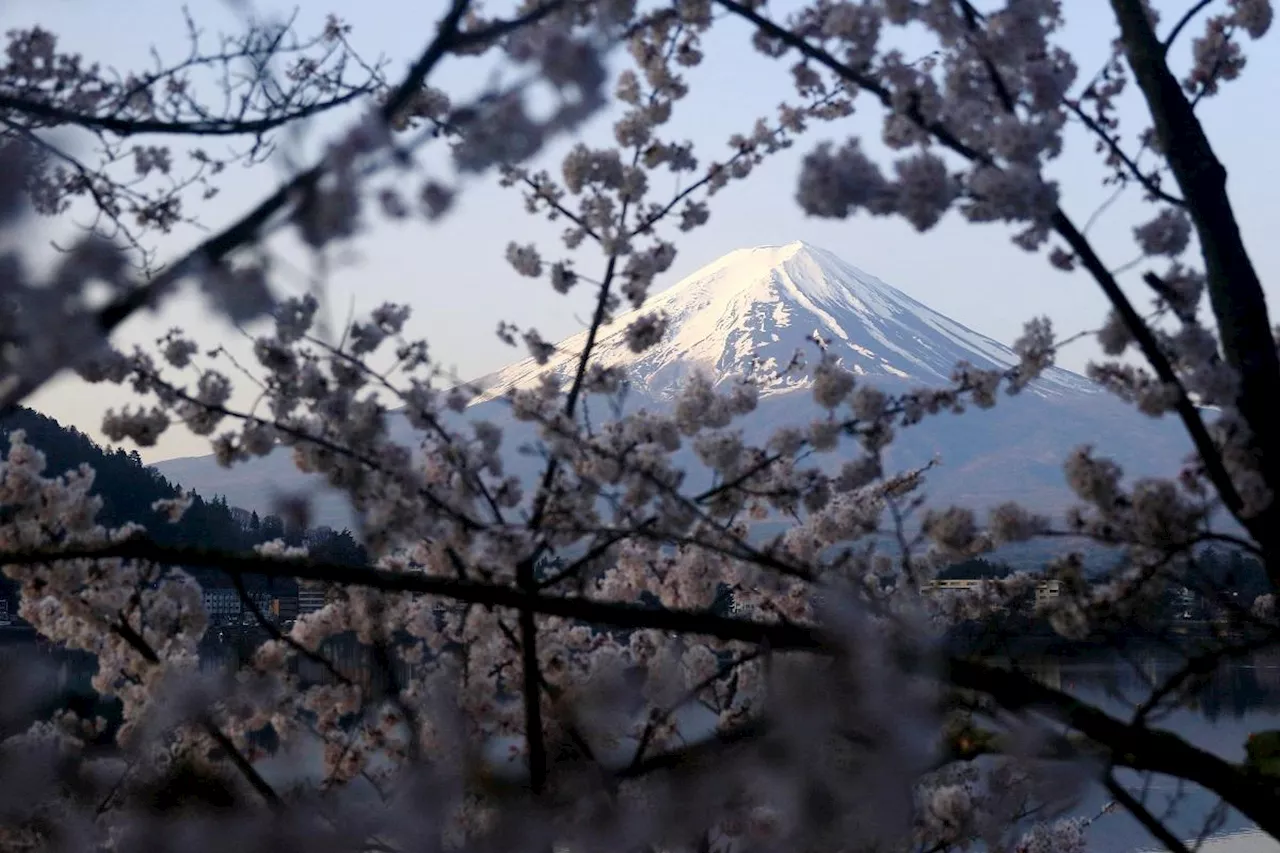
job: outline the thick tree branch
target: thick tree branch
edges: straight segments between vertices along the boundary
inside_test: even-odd
[[[1229,511],[1253,533],[1251,523],[1241,515],[1243,503],[1198,410],[1189,397],[1182,383],[1149,327],[1090,244],[1061,209],[1056,209],[1051,221],[1054,229],[1066,242],[1098,284],[1131,333],[1161,382],[1177,390],[1176,410],[1206,468],[1206,472]]]
[[[719,616],[710,611],[654,609],[638,604],[596,601],[584,598],[529,594],[515,587],[370,567],[356,567],[306,559],[278,559],[255,554],[233,554],[218,550],[163,546],[142,537],[98,549],[0,554],[0,564],[51,564],[74,559],[137,559],[165,565],[213,568],[235,574],[258,574],[268,577],[297,579],[441,597],[465,603],[518,610],[527,605],[534,613],[608,625],[622,629],[651,629],[751,643],[766,642],[776,650],[820,650],[824,644],[816,629],[792,624],[767,623]]]
[[[775,651],[810,651],[826,655],[834,651],[820,628],[792,623],[772,623],[720,616],[712,612],[647,607],[637,604],[533,594],[517,588],[372,568],[234,554],[201,549],[164,547],[140,538],[101,549],[4,555],[0,560],[7,564],[53,564],[64,560],[117,558],[142,560],[164,564],[218,568],[225,571],[304,579],[449,598],[456,601],[544,614],[617,629],[649,629],[766,646]],[[950,657],[941,675],[955,687],[986,694],[1010,711],[1038,710],[1068,725],[1104,749],[1112,764],[1189,780],[1215,793],[1265,830],[1280,836],[1280,814],[1274,808],[1275,790],[1269,781],[1251,776],[1238,767],[1201,750],[1172,733],[1124,722],[1066,693],[1047,687],[1025,674],[968,659]],[[677,758],[658,756],[643,763],[636,771],[681,764]]]
[[[1280,816],[1275,807],[1276,789],[1268,782],[1252,777],[1240,768],[1192,745],[1178,736],[1166,731],[1128,724],[1068,694],[1044,685],[1023,674],[972,661],[952,658],[949,664],[949,679],[955,686],[984,693],[1009,710],[1039,710],[1068,725],[1108,751],[1108,759],[1117,766],[1158,773],[1191,781],[1217,794],[1271,835],[1280,834]]]
[[[1055,231],[1065,240],[1097,282],[1138,343],[1140,348],[1162,382],[1178,391],[1177,409],[1198,451],[1205,463],[1208,474],[1233,516],[1245,523],[1241,513],[1243,504],[1209,434],[1182,383],[1151,331],[1087,240],[1061,208],[1057,206],[1050,221]],[[994,63],[983,54],[983,62],[994,87],[1006,112],[1015,113],[1016,104]],[[1066,106],[1071,109],[1112,146],[1114,151],[1129,165],[1133,173],[1153,194],[1157,192],[1141,174],[1137,167],[1077,105],[1066,102]],[[966,20],[971,31],[977,30],[979,15],[967,0],[959,0],[966,11]]]
[[[542,729],[542,719],[538,681],[540,673],[537,657],[537,629],[533,608],[523,608],[519,615],[523,676],[523,686],[531,786],[534,793],[540,793],[544,785],[548,767],[546,749]],[[586,344],[580,356],[574,380],[565,403],[565,416],[572,418],[582,389],[586,370],[598,333],[603,324],[617,264],[617,255],[611,255],[600,288]],[[552,498],[551,492],[560,466],[559,458],[552,458],[544,470],[529,524],[530,529],[536,532],[541,529]],[[521,590],[530,597],[535,596],[539,588],[535,572],[536,562],[545,551],[545,545],[540,545],[532,553],[521,559],[517,567],[517,582]]]
[[[1280,430],[1280,367],[1262,286],[1242,239],[1226,187],[1227,172],[1214,151],[1192,106],[1165,60],[1165,48],[1158,40],[1140,0],[1111,0],[1130,66],[1147,102],[1158,142],[1178,183],[1196,231],[1205,265],[1209,297],[1226,361],[1241,376],[1238,407],[1252,434],[1252,448],[1259,459],[1259,468],[1273,493],[1280,489],[1280,455],[1272,445]],[[1280,503],[1275,499],[1249,527],[1267,552],[1267,569],[1274,585],[1280,585]]]

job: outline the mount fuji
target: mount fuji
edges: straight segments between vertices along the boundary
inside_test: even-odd
[[[1012,367],[1019,359],[1008,347],[960,325],[825,250],[798,242],[737,250],[700,269],[635,310],[619,315],[593,349],[593,363],[625,369],[635,390],[655,399],[670,398],[689,374],[698,370],[721,382],[751,370],[766,396],[809,386],[806,374],[777,376],[799,349],[812,354],[814,333],[822,337],[846,368],[876,384],[945,385],[959,360],[987,369]],[[530,357],[479,380],[488,401],[512,389],[535,384],[548,371],[564,382],[570,381],[587,338],[586,331],[559,343],[555,356],[543,367]],[[1053,367],[1030,390],[1040,397],[1100,393],[1100,389],[1084,377]],[[656,311],[667,317],[667,329],[660,343],[638,355],[631,353],[624,330],[633,320]]]
[[[750,372],[761,386],[761,405],[743,424],[746,439],[758,442],[782,425],[802,425],[826,415],[813,401],[805,371],[785,372],[797,349],[812,355],[815,332],[861,381],[891,391],[946,385],[958,361],[987,369],[1010,367],[1019,360],[1011,349],[946,317],[825,250],[800,242],[735,250],[647,300],[639,309],[618,315],[600,334],[592,353],[595,363],[624,370],[630,383],[626,409],[662,410],[692,371],[702,371],[719,384]],[[934,416],[900,432],[886,454],[887,469],[902,469],[939,457],[942,465],[930,472],[926,488],[932,503],[964,502],[977,508],[1017,499],[1044,512],[1059,512],[1070,500],[1061,469],[1063,458],[1077,445],[1092,444],[1121,463],[1132,477],[1172,471],[1190,447],[1176,420],[1147,418],[1080,375],[1052,367],[1018,396],[1002,396],[995,408]],[[351,512],[341,497],[293,467],[288,450],[280,447],[266,458],[229,469],[219,468],[211,456],[169,460],[155,466],[167,477],[203,494],[224,494],[230,504],[268,512],[279,493],[303,491],[312,496],[316,522],[337,527],[352,525]],[[551,359],[541,366],[530,357],[471,383],[483,391],[462,416],[493,420],[507,432],[510,474],[533,478],[541,466],[538,455],[513,451],[537,441],[530,426],[514,421],[502,397],[512,389],[532,386],[548,373],[570,380],[587,337],[585,331],[559,343]],[[660,342],[638,355],[631,351],[624,331],[632,320],[656,310],[666,315],[667,325]],[[390,428],[399,441],[413,442],[412,428],[394,412]],[[590,416],[598,422],[603,406],[590,405]]]

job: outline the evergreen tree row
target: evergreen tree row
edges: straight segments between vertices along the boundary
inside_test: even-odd
[[[118,526],[132,520],[145,526],[155,541],[165,545],[207,548],[236,552],[250,551],[256,544],[280,538],[292,546],[306,544],[316,559],[348,565],[364,565],[368,555],[349,530],[335,531],[326,527],[308,530],[293,528],[276,515],[263,516],[228,505],[224,496],[203,497],[197,495],[183,517],[175,524],[152,508],[155,501],[178,497],[184,490],[144,463],[137,451],[102,447],[76,428],[61,425],[53,419],[28,408],[20,408],[0,418],[0,451],[8,453],[12,431],[24,430],[27,442],[44,453],[47,461],[45,476],[54,476],[87,463],[95,472],[93,492],[104,500],[98,520],[106,526]],[[203,585],[225,585],[232,581],[223,573],[215,570],[195,569],[191,571]],[[267,578],[245,577],[250,588],[280,588],[280,583],[270,583]],[[4,591],[12,593],[12,587],[7,578],[2,578]]]

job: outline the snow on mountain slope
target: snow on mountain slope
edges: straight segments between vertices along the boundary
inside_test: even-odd
[[[802,374],[767,380],[790,363],[798,347],[811,363],[816,353],[809,339],[816,331],[854,373],[931,385],[945,384],[959,360],[985,369],[1011,367],[1019,360],[1008,347],[952,321],[887,284],[842,261],[831,252],[801,242],[737,250],[708,265],[663,292],[651,297],[641,308],[617,316],[597,342],[593,358],[598,364],[625,368],[636,388],[655,398],[667,398],[690,371],[699,369],[720,380],[754,370],[766,394],[808,384]],[[549,363],[542,367],[529,357],[478,381],[486,393],[477,402],[495,398],[514,387],[528,387],[547,371],[569,380],[586,341],[585,331],[561,342]],[[638,356],[629,349],[624,330],[636,317],[656,311],[667,315],[668,327],[660,343]],[[1098,393],[1097,387],[1084,378],[1055,367],[1031,387],[1040,396]]]

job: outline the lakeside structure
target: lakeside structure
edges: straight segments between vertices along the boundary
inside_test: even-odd
[[[318,610],[326,604],[326,591],[323,585],[299,584],[298,590],[284,589],[266,591],[258,589],[247,591],[247,602],[238,589],[231,585],[205,585],[201,591],[201,598],[211,629],[240,628],[253,628],[257,623],[259,613],[269,623],[286,629],[291,628],[298,616]],[[20,634],[30,630],[30,626],[18,614],[18,595],[0,593],[0,630],[10,629]]]
[[[324,607],[327,602],[327,592],[325,584],[313,581],[303,580],[298,582],[297,601],[297,615],[305,615],[319,610]]]
[[[986,579],[978,578],[952,578],[950,579],[937,579],[924,584],[921,589],[922,594],[928,594],[951,591],[974,591],[979,589]],[[1037,582],[1035,596],[1035,604],[1039,605],[1043,603],[1061,597],[1063,590],[1063,581],[1056,579],[1044,579]]]

